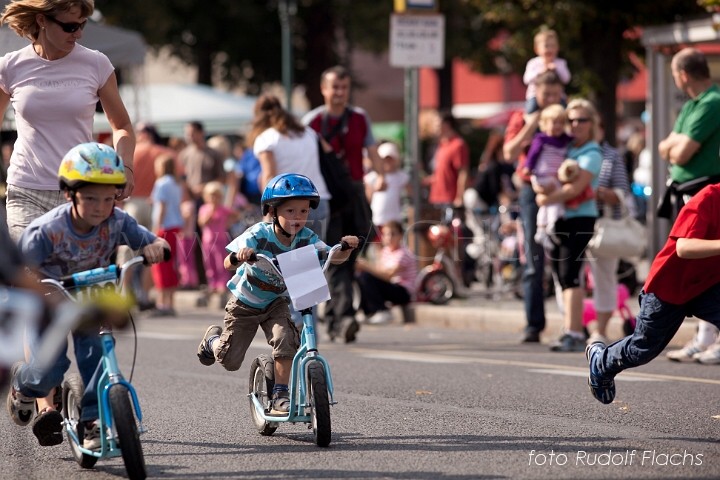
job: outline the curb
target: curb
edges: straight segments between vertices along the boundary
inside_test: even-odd
[[[526,324],[522,301],[499,301],[475,299],[459,299],[442,306],[422,303],[413,303],[405,309],[394,307],[392,311],[394,317],[393,324],[404,324],[428,327],[499,333],[516,334],[521,338]],[[194,312],[223,315],[223,310],[217,303],[217,296],[213,296],[210,301],[210,306],[198,306],[196,301],[205,297],[204,292],[197,290],[175,292],[175,308],[177,312],[189,313]],[[548,342],[559,336],[563,326],[562,317],[553,302],[549,300],[546,304],[546,327],[542,335],[543,341]],[[694,337],[697,327],[697,318],[688,318],[683,323],[668,347],[678,348],[683,346]],[[607,329],[610,339],[619,339],[623,337],[622,322],[614,316]],[[632,311],[636,313],[636,308]]]

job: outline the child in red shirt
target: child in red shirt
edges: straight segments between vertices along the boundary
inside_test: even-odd
[[[606,347],[602,342],[593,343],[586,348],[586,357],[590,364],[589,386],[595,398],[605,404],[611,403],[615,395],[614,377],[623,370],[646,364],[659,355],[675,335],[686,316],[694,316],[720,327],[720,305],[717,301],[720,295],[720,185],[709,185],[693,197],[681,210],[675,222],[665,245],[655,258],[640,296],[640,310],[636,318],[636,327],[633,334]]]

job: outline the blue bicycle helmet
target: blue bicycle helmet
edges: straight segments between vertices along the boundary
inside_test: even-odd
[[[261,199],[262,212],[265,216],[269,211],[270,206],[276,207],[286,200],[295,199],[309,199],[311,209],[317,208],[320,198],[318,191],[310,179],[304,175],[292,173],[284,173],[276,176],[269,181],[264,190]]]

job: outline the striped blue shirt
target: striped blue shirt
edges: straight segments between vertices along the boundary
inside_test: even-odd
[[[242,248],[251,248],[257,253],[273,258],[279,254],[309,245],[314,245],[323,264],[330,249],[313,231],[306,227],[296,234],[290,246],[283,245],[275,234],[272,223],[260,222],[244,232],[225,247],[227,251],[236,253]],[[288,296],[283,279],[273,272],[267,272],[248,263],[242,263],[227,285],[231,292],[241,301],[247,305],[257,308],[264,308],[280,296]]]

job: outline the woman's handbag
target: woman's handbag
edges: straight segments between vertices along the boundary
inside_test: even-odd
[[[625,258],[643,255],[647,247],[647,232],[645,226],[628,214],[627,209],[623,206],[622,218],[618,219],[612,219],[612,208],[605,208],[605,214],[596,220],[595,224],[594,233],[588,244],[589,249],[593,256],[601,258]]]

